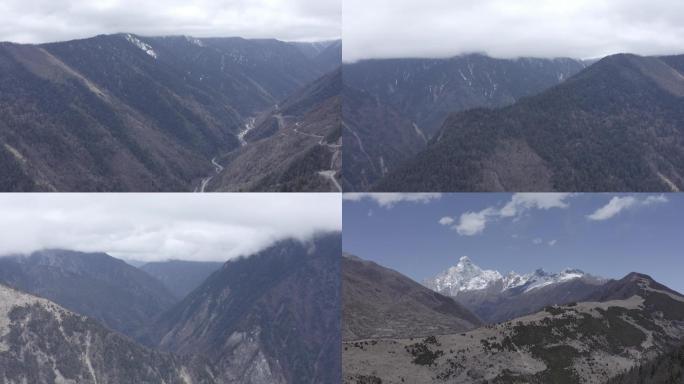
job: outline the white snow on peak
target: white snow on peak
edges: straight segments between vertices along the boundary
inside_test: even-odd
[[[127,34],[126,37],[127,40],[142,50],[150,56],[156,59],[157,59],[157,54],[152,48],[149,44],[143,42],[139,39],[131,34]]]
[[[478,290],[482,290],[492,286],[502,279],[501,273],[493,270],[484,270],[474,264],[467,256],[463,256],[459,260],[458,264],[439,274],[433,279],[427,281],[426,285],[433,290],[447,294],[451,296],[455,296],[460,292]]]
[[[512,271],[504,276],[496,270],[485,270],[474,264],[470,258],[463,256],[456,265],[440,273],[435,277],[424,282],[425,286],[437,292],[451,296],[456,296],[462,292],[490,289],[496,287],[502,291],[519,288],[526,292],[554,284],[565,282],[587,276],[583,271],[576,269],[565,269],[559,273],[549,273],[539,269],[532,273],[520,274]]]

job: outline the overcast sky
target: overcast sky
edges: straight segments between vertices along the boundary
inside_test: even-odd
[[[321,231],[341,231],[341,197],[337,194],[270,194],[266,193],[244,194],[0,194],[0,255],[29,252],[46,248],[58,248],[83,251],[102,251],[123,259],[147,261],[171,259],[224,261],[230,258],[255,252],[280,239],[294,237],[304,240]]]
[[[349,62],[367,58],[408,57],[444,57],[479,51],[497,57],[515,57],[520,56],[594,58],[614,53],[627,52],[647,55],[658,54],[684,53],[684,1],[676,0],[487,0],[345,0],[343,8],[344,60]]]
[[[273,38],[304,41],[337,39],[341,34],[341,0],[98,0],[94,1],[78,0],[1,0],[0,5],[0,41],[9,41],[25,43],[39,43],[89,37],[99,34],[126,32],[144,35],[190,35],[198,37],[215,37],[238,36],[249,38]]]

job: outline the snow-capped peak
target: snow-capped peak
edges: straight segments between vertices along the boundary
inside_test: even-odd
[[[157,58],[157,54],[156,53],[149,44],[145,43],[136,37],[130,34],[126,34],[126,40],[135,45],[142,50],[147,54],[152,57],[156,59]]]
[[[550,273],[540,269],[528,274],[519,274],[513,271],[504,276],[496,270],[484,270],[474,264],[470,258],[463,256],[456,265],[442,272],[433,278],[423,282],[427,287],[437,292],[451,296],[456,296],[462,292],[490,289],[496,287],[502,291],[518,288],[525,292],[551,285],[589,276],[580,270],[567,268],[559,273]]]
[[[466,291],[480,290],[488,288],[501,281],[502,277],[499,272],[491,270],[484,270],[474,264],[467,256],[462,256],[456,265],[439,274],[433,279],[426,281],[426,285],[433,290],[447,294],[455,297],[459,292]]]

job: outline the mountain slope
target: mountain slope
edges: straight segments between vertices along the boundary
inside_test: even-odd
[[[461,334],[428,337],[421,341],[406,339],[388,339],[360,347],[345,342],[344,361],[345,382],[371,382],[394,383],[404,382],[499,383],[604,383],[609,379],[671,351],[684,342],[684,296],[663,287],[645,275],[631,274],[614,284],[624,288],[617,292],[604,291],[608,296],[623,297],[632,292],[631,297],[600,302],[592,301],[549,307],[542,311],[504,323],[485,327]]]
[[[427,138],[423,132],[407,118],[390,106],[384,104],[377,98],[364,91],[355,89],[345,85],[343,91],[343,137],[343,185],[345,191],[364,190],[368,189],[391,169],[394,169],[406,159],[414,155],[426,146]]]
[[[370,261],[365,261],[353,256],[345,255],[342,260],[343,314],[343,340],[350,340],[376,338],[401,337],[405,338],[459,332],[475,328],[481,324],[480,320],[466,309],[451,299],[429,290],[397,272],[380,266]]]
[[[305,56],[296,45],[275,40],[249,40],[237,38],[196,39],[189,37],[145,37],[128,34],[119,34],[72,41],[39,45],[0,44],[0,151],[2,162],[0,191],[47,190],[70,191],[188,191],[212,168],[211,159],[240,147],[239,135],[251,118],[325,73],[330,65]]]
[[[178,260],[170,260],[163,262],[153,262],[147,263],[139,267],[142,270],[162,283],[166,288],[170,292],[178,299],[182,299],[193,290],[202,284],[206,279],[210,275],[221,267],[224,263],[216,262],[198,262]]]
[[[441,130],[424,151],[382,180],[375,189],[384,191],[513,191],[675,191],[684,187],[684,133],[682,129],[684,118],[684,70],[681,57],[643,57],[621,54],[605,58],[554,88],[501,109],[480,109],[454,114],[446,120]]]
[[[243,146],[238,150],[219,159],[221,166],[219,173],[207,184],[207,189],[214,191],[339,191],[338,174],[341,168],[341,106],[340,95],[342,80],[341,71],[338,69],[314,81],[284,100],[271,111],[253,122],[254,127],[245,133]]]
[[[133,336],[157,316],[172,307],[176,300],[173,296],[159,281],[140,270],[103,253],[85,253],[60,250],[47,250],[33,253],[27,256],[9,256],[0,258],[0,283],[7,285],[25,292],[44,297],[70,310],[97,320],[106,326],[129,336]]]
[[[511,104],[523,97],[533,95],[554,86],[575,74],[585,66],[584,62],[568,59],[496,59],[477,54],[472,54],[445,59],[402,59],[368,60],[344,65],[345,97],[344,120],[349,129],[345,134],[345,143],[350,146],[350,152],[345,151],[348,185],[349,190],[367,190],[383,176],[424,148],[428,140],[436,134],[449,114],[478,107],[499,107]]]
[[[160,318],[157,324],[150,328],[149,342],[158,344],[161,348],[181,354],[206,356],[221,373],[217,378],[226,382],[257,383],[300,383],[339,382],[340,305],[339,262],[341,251],[341,238],[339,234],[320,235],[307,245],[293,240],[282,241],[250,257],[229,261],[179,304]]]
[[[546,306],[561,305],[586,299],[601,289],[606,280],[585,273],[576,269],[566,269],[558,273],[549,273],[539,269],[534,272],[521,275],[514,272],[503,275],[497,271],[481,269],[466,257],[462,257],[457,265],[424,282],[425,286],[437,292],[451,297],[472,311],[484,321],[490,323],[497,323],[539,311]]]
[[[209,367],[198,361],[191,362],[187,359],[179,359],[167,354],[149,350],[83,316],[71,312],[47,300],[16,291],[0,284],[0,377],[3,383],[11,384],[28,383],[43,383],[47,384],[70,383],[94,384],[99,383],[167,383],[171,384],[214,383]]]

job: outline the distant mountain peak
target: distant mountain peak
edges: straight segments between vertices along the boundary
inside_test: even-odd
[[[516,288],[521,289],[526,292],[554,284],[560,283],[591,276],[578,269],[567,268],[558,273],[550,273],[539,267],[533,273],[521,274],[512,271],[505,275],[495,270],[485,270],[476,265],[468,256],[462,256],[456,265],[447,269],[431,279],[425,280],[424,285],[437,292],[451,296],[456,296],[461,292],[479,291],[493,289],[504,291]]]
[[[462,256],[456,265],[442,272],[432,279],[425,282],[426,286],[438,292],[446,293],[452,296],[456,296],[460,292],[464,291],[481,290],[489,288],[502,279],[501,275],[498,271],[490,270],[485,270],[474,264],[468,256]]]

